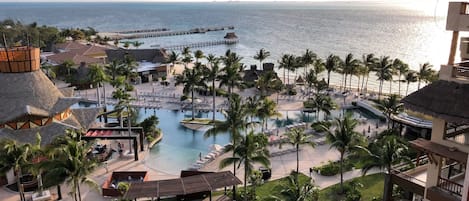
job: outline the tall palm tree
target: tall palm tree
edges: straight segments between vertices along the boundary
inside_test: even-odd
[[[135,70],[137,68],[138,64],[135,60],[135,59],[129,56],[125,56],[123,62],[123,67],[121,73],[121,75],[123,75],[127,81],[130,81],[130,78],[133,78],[137,76],[137,74]]]
[[[398,94],[401,95],[401,82],[403,82],[406,80],[402,80],[402,75],[404,75],[404,76],[408,73],[409,69],[409,68],[408,64],[404,63],[402,63],[402,64],[398,66],[396,70],[397,70],[399,78],[398,81]]]
[[[369,88],[368,87],[368,83],[369,75],[370,72],[375,70],[374,68],[378,62],[378,58],[375,57],[373,53],[369,53],[371,54],[364,54],[362,57],[362,63],[364,67],[364,72],[365,76],[363,78],[366,76],[365,89]],[[363,90],[363,81],[362,83],[362,92]]]
[[[300,145],[308,145],[314,148],[315,147],[315,143],[313,142],[311,138],[313,136],[309,135],[305,135],[304,129],[295,128],[287,132],[287,141],[283,143],[287,143],[295,147],[296,151],[296,174],[297,172],[296,177],[299,173],[299,155]],[[298,180],[297,176],[295,179]]]
[[[388,120],[388,130],[390,127],[390,122],[392,121],[391,117],[392,115],[396,115],[400,113],[404,110],[404,106],[402,102],[401,104],[397,94],[393,94],[388,97],[389,98],[384,99],[381,103],[377,105],[378,109],[379,109],[384,113]]]
[[[307,72],[308,67],[313,64],[314,64],[317,58],[317,55],[313,52],[308,49],[307,48],[305,52],[301,57],[301,62],[304,66],[304,74],[308,73]],[[318,74],[318,72],[315,73]]]
[[[41,138],[38,133],[36,136],[36,143],[34,144],[27,143],[23,144],[19,144],[17,141],[9,139],[3,139],[0,143],[1,147],[0,148],[0,173],[5,173],[12,169],[13,169],[18,187],[18,191],[20,195],[20,200],[25,201],[26,199],[24,194],[24,190],[22,187],[21,180],[22,174],[22,170],[27,169],[32,166],[32,160],[35,155],[35,151],[40,149]]]
[[[180,62],[181,58],[180,60],[180,54],[174,51],[171,51],[167,56],[165,59],[165,62],[170,64],[170,68],[168,71],[168,68],[166,73],[168,74],[173,71],[174,67],[175,64],[179,62]]]
[[[245,105],[250,119],[250,123],[256,123],[253,121],[254,117],[259,117],[259,109],[261,105],[261,99],[257,96],[250,96],[245,99]]]
[[[205,56],[202,50],[196,50],[194,53],[194,58],[196,59],[196,63],[200,62],[199,61],[199,59],[205,58]]]
[[[403,162],[411,162],[410,158],[406,154],[408,150],[408,146],[396,135],[389,135],[374,142],[369,144],[367,150],[368,156],[362,161],[365,161],[364,166],[361,172],[365,175],[370,169],[374,168],[385,169],[385,177],[384,181],[385,181],[383,193],[383,200],[387,201],[391,200],[392,192],[391,172],[393,164],[397,164]]]
[[[259,91],[260,92],[260,96],[263,97],[267,96],[272,92],[274,91],[274,87],[275,83],[276,82],[280,81],[281,82],[276,75],[276,73],[271,71],[267,71],[266,73],[261,74],[257,80],[256,81],[256,87]]]
[[[350,81],[349,86],[350,84],[350,91],[351,89],[351,84],[352,76],[356,71],[356,69],[359,65],[359,60],[353,58],[353,54],[352,53],[348,53],[350,54],[347,54],[344,60],[344,67],[343,65],[345,76],[345,89],[347,85],[347,76],[350,75]]]
[[[327,69],[327,83],[328,89],[330,86],[330,78],[331,72],[334,72],[338,70],[339,66],[339,62],[340,58],[338,56],[331,54],[327,57],[324,68],[325,67],[326,71]]]
[[[81,201],[80,183],[84,183],[94,188],[98,189],[97,183],[87,176],[97,167],[97,162],[91,159],[87,156],[88,152],[91,148],[91,144],[84,141],[78,140],[73,140],[69,139],[67,143],[62,146],[56,148],[50,160],[43,161],[41,165],[43,169],[47,170],[46,174],[59,175],[66,177],[66,182],[72,186],[71,193],[75,201]]]
[[[241,137],[241,131],[246,130],[248,123],[248,119],[247,121],[248,114],[245,106],[242,102],[240,96],[236,94],[231,94],[229,98],[229,102],[230,102],[228,110],[223,112],[224,118],[225,116],[225,121],[221,122],[215,122],[212,128],[209,129],[205,132],[204,137],[214,136],[221,133],[229,132],[230,134],[232,145],[233,147],[237,147],[239,140]],[[233,185],[233,200],[235,200],[236,191],[236,187]],[[233,168],[233,173],[236,177],[236,166],[234,163]],[[232,158],[236,156],[234,151],[233,153]]]
[[[189,63],[193,62],[192,61],[192,56],[191,51],[189,47],[184,47],[182,53],[181,52],[182,57],[181,61],[184,63],[184,67],[187,68]]]
[[[204,71],[204,77],[207,81],[211,81],[212,83],[212,103],[213,115],[212,122],[215,122],[216,106],[216,89],[215,82],[219,77],[220,70],[219,63],[219,59],[212,54],[209,54],[206,59],[207,59],[208,63]]]
[[[67,75],[70,76],[71,74],[71,68],[76,64],[71,60],[66,60],[60,65],[63,65],[61,66],[67,70]]]
[[[287,85],[291,85],[289,83],[289,73],[290,71],[294,71],[297,67],[298,65],[297,60],[295,56],[290,54],[285,54],[281,57],[283,58],[279,61],[278,60],[279,66],[279,68],[283,68],[284,70],[284,79],[285,77],[285,70],[287,70]]]
[[[192,119],[193,121],[195,118],[194,95],[194,92],[197,87],[204,86],[205,84],[203,81],[202,72],[201,72],[194,67],[193,69],[185,68],[185,69],[181,75],[176,76],[176,81],[175,85],[177,86],[178,85],[183,84],[184,88],[183,87],[183,92],[186,94],[190,92],[191,94]],[[199,63],[195,64],[198,65],[202,65]]]
[[[265,50],[264,48],[261,48],[256,54],[253,58],[256,60],[258,60],[260,63],[260,67],[262,70],[263,66],[262,65],[264,60],[270,56],[270,52]]]
[[[313,100],[313,105],[316,109],[316,113],[317,121],[319,121],[319,117],[321,110],[324,114],[324,117],[330,116],[332,110],[336,108],[336,106],[334,102],[331,97],[326,95],[317,93],[314,97]]]
[[[97,64],[91,64],[89,67],[90,69],[88,73],[88,76],[92,84],[96,86],[97,91],[97,95],[98,107],[101,107],[101,99],[100,88],[103,82],[107,81],[107,77],[104,70],[101,65]],[[103,88],[105,88],[104,85]]]
[[[415,82],[419,81],[418,80],[418,76],[416,71],[411,70],[409,71],[405,74],[405,80],[407,84],[406,91],[406,95],[407,97],[408,93],[410,83]]]
[[[122,70],[124,67],[124,65],[121,60],[113,60],[105,66],[105,71],[108,76],[110,76],[110,77],[112,81],[116,80],[116,77],[120,75],[121,75]],[[114,85],[113,87],[115,87]]]
[[[420,68],[418,72],[417,71],[418,85],[418,89],[420,89],[420,85],[421,81],[428,82],[432,79],[431,78],[435,72],[432,68],[433,67],[430,63],[426,62],[426,63],[420,65]]]
[[[318,75],[326,70],[325,65],[326,65],[324,61],[320,58],[316,58],[318,59],[315,59],[313,67],[314,67],[314,72],[317,78]]]
[[[254,169],[254,163],[258,163],[266,167],[270,166],[269,156],[269,152],[267,148],[268,141],[266,136],[261,134],[259,135],[254,134],[252,130],[250,133],[242,137],[240,143],[235,146],[228,146],[226,150],[233,151],[234,155],[235,156],[226,158],[220,161],[220,168],[223,168],[233,164],[238,166],[238,169],[242,164],[244,168],[244,186],[245,200],[247,200],[246,194],[248,193],[247,188],[247,179],[249,175],[251,175]]]
[[[310,99],[312,89],[314,85],[318,82],[317,77],[317,76],[316,72],[312,69],[311,68],[309,72],[305,74],[305,80],[307,84],[308,96]]]
[[[330,145],[330,148],[335,148],[340,154],[340,180],[341,192],[344,193],[343,180],[343,163],[345,154],[354,152],[358,145],[362,140],[362,136],[358,132],[354,131],[354,130],[358,123],[357,119],[353,119],[352,114],[348,113],[341,119],[337,117],[333,123],[334,127],[332,131],[325,123],[323,126],[327,134],[326,138]]]
[[[384,57],[381,57],[379,61],[376,65],[375,67],[376,75],[377,76],[379,81],[380,81],[379,86],[379,91],[378,98],[380,99],[381,97],[383,85],[384,81],[391,79],[392,75],[392,62],[390,61],[388,56]]]

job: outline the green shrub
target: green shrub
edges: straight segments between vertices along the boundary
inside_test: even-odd
[[[318,174],[325,176],[333,176],[339,173],[340,169],[340,166],[338,162],[334,162],[330,161],[326,164],[318,167],[315,167],[312,169],[318,172]]]
[[[128,91],[133,91],[134,90],[134,86],[126,83],[125,86],[125,90]]]

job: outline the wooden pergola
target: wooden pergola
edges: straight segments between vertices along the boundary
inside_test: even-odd
[[[214,190],[230,186],[242,184],[240,180],[229,171],[223,171],[225,172],[209,173],[167,180],[148,181],[139,183],[132,183],[129,189],[125,195],[124,194],[124,199],[150,198],[159,200],[163,197],[178,196],[183,196],[203,192],[210,192],[210,200],[212,200],[212,196],[211,192]]]

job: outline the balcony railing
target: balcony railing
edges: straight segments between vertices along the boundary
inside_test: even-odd
[[[457,195],[461,196],[463,194],[461,194],[463,187],[462,185],[450,180],[443,178],[439,177],[437,185],[440,188],[448,191]]]
[[[462,78],[469,79],[469,67],[463,66],[455,65],[453,71],[453,76],[457,78]]]

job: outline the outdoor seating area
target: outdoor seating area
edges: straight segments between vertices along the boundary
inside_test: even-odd
[[[200,152],[199,159],[188,168],[190,170],[197,170],[202,168],[207,164],[211,162],[224,153],[226,145],[225,146],[217,145],[219,144],[215,144],[211,146],[211,151],[203,157],[201,153]]]
[[[148,180],[148,178],[147,171],[123,171],[121,172],[113,172],[110,177],[106,180],[102,186],[102,195],[105,196],[115,197],[122,196],[121,192],[117,188],[120,182],[133,183],[140,183]]]

